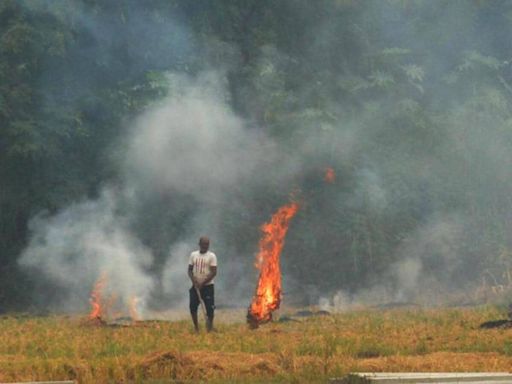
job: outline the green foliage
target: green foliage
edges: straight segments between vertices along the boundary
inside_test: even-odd
[[[434,217],[463,213],[461,243],[453,253],[466,261],[447,272],[446,281],[461,275],[470,280],[479,278],[476,272],[469,276],[463,264],[478,266],[470,271],[491,271],[499,277],[512,264],[509,217],[511,181],[509,153],[512,145],[510,57],[511,9],[507,2],[413,1],[240,1],[104,1],[78,0],[74,2],[5,0],[0,3],[0,239],[0,306],[15,305],[29,299],[29,288],[14,264],[27,239],[28,220],[40,211],[55,212],[70,203],[97,194],[101,185],[121,179],[111,148],[125,133],[126,122],[156,101],[161,100],[173,86],[168,73],[177,72],[190,74],[219,65],[226,70],[232,108],[274,138],[279,148],[292,154],[302,150],[306,166],[295,182],[309,202],[301,211],[287,242],[287,253],[300,255],[301,262],[283,260],[283,265],[297,279],[327,292],[342,288],[352,291],[378,279],[401,257],[400,253]],[[241,189],[250,203],[244,209],[251,220],[232,207],[225,208],[226,227],[239,254],[249,254],[258,234],[247,234],[281,202],[284,187],[276,180],[273,191]],[[164,233],[182,234],[193,202],[179,208],[149,207],[150,217],[134,225],[144,239],[162,258],[169,240]],[[326,186],[321,174],[327,165],[336,169],[337,182]],[[378,346],[361,354],[383,353]],[[419,342],[418,354],[427,348]]]

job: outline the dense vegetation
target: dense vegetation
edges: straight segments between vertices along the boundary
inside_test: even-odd
[[[104,185],[123,185],[124,176],[120,161],[123,139],[133,118],[168,93],[167,72],[195,76],[209,69],[219,70],[226,82],[229,107],[253,130],[272,138],[281,152],[302,158],[301,169],[283,183],[275,177],[262,184],[243,184],[236,193],[241,204],[214,206],[223,228],[215,246],[229,271],[229,261],[242,258],[242,266],[223,278],[227,286],[251,267],[259,235],[257,227],[297,189],[304,203],[288,235],[283,264],[287,289],[315,302],[320,294],[343,289],[352,294],[372,285],[410,298],[434,284],[437,290],[478,286],[486,275],[495,286],[512,284],[506,273],[512,265],[512,196],[512,66],[512,4],[508,1],[445,0],[423,1],[282,0],[278,1],[96,0],[55,1],[1,0],[0,9],[0,309],[26,309],[39,285],[17,262],[29,241],[29,221],[42,212],[52,215],[77,202],[98,197]],[[165,261],[170,245],[182,238],[198,204],[177,193],[147,200],[130,218],[130,228],[155,255],[155,263],[147,269],[155,276]],[[326,185],[322,173],[328,165],[336,171],[336,182]],[[47,294],[51,281],[44,284]]]

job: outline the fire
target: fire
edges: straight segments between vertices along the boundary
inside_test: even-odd
[[[279,259],[281,251],[284,245],[284,241],[289,225],[290,221],[297,212],[299,207],[297,203],[293,202],[280,208],[272,217],[270,222],[263,224],[261,228],[263,235],[259,243],[259,250],[256,261],[256,266],[260,271],[257,287],[253,300],[249,308],[247,318],[250,325],[256,328],[260,323],[269,322],[272,318],[272,312],[279,308],[281,299],[281,277]]]
[[[133,321],[140,321],[141,317],[139,313],[139,306],[141,299],[134,295],[124,300],[120,300],[120,298],[115,292],[111,292],[110,286],[107,291],[107,273],[103,272],[95,283],[91,292],[89,300],[91,306],[91,310],[88,316],[89,323],[95,325],[106,325],[108,319],[112,319],[119,320],[127,311]]]
[[[103,303],[103,291],[106,285],[107,281],[107,277],[106,273],[102,273],[98,279],[95,283],[93,289],[90,294],[91,311],[89,315],[89,319],[101,319],[104,314],[105,309]]]
[[[336,177],[334,169],[331,167],[327,167],[325,171],[325,175],[324,178],[325,182],[332,184],[335,181]]]

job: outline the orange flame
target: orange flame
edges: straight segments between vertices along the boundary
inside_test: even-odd
[[[260,323],[266,322],[272,320],[272,312],[279,308],[281,300],[281,277],[279,261],[280,254],[284,245],[284,241],[289,225],[290,221],[296,213],[299,207],[297,203],[293,202],[280,208],[272,217],[269,223],[263,224],[261,228],[263,235],[259,243],[259,250],[256,261],[256,266],[260,271],[258,282],[255,294],[249,308],[247,317],[249,324],[255,327]]]
[[[326,169],[324,178],[325,182],[332,184],[335,181],[336,177],[334,169],[331,167],[327,167]]]
[[[103,298],[102,295],[107,282],[107,277],[106,273],[102,273],[98,279],[95,283],[92,291],[90,294],[90,298],[89,300],[92,308],[88,318],[92,319],[101,318],[104,314]]]

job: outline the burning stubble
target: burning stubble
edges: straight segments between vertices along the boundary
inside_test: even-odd
[[[137,306],[139,317],[144,317],[145,306],[152,301],[165,308],[185,306],[183,288],[188,283],[184,268],[187,256],[196,242],[197,233],[208,233],[216,245],[223,245],[229,252],[230,238],[237,236],[225,226],[226,215],[222,212],[247,204],[247,197],[240,194],[240,185],[246,185],[261,189],[270,181],[278,178],[286,183],[298,168],[277,150],[272,140],[247,128],[225,103],[226,94],[221,74],[209,72],[194,78],[170,74],[169,80],[175,87],[169,97],[151,108],[134,122],[127,137],[118,143],[124,154],[121,162],[124,179],[121,186],[106,187],[97,199],[83,201],[67,208],[52,216],[37,216],[31,223],[31,240],[19,260],[22,266],[39,274],[52,284],[62,287],[66,295],[54,307],[71,311],[82,310],[94,282],[105,272],[108,276],[108,289],[117,294],[119,303],[129,303],[134,296],[140,300]],[[229,273],[240,268],[245,263],[226,251],[222,256],[223,279],[219,279],[219,286],[233,287],[239,285],[240,273]],[[165,209],[171,217],[177,211],[182,210],[184,219],[165,228],[156,226]],[[224,295],[227,301],[240,302],[249,296],[247,290],[228,289],[232,296]],[[154,238],[154,233],[162,233],[159,243],[150,248],[145,245],[144,237]],[[146,235],[139,229],[145,221],[154,231]],[[267,171],[269,162],[284,165],[271,171]],[[158,209],[152,218],[149,209],[156,201]],[[257,222],[247,228],[256,233]],[[262,177],[254,179],[254,172]]]
[[[260,271],[259,278],[253,300],[249,308],[247,316],[247,321],[252,328],[256,328],[260,324],[272,320],[272,312],[279,308],[281,301],[281,278],[280,257],[290,222],[297,212],[299,207],[297,203],[293,202],[278,209],[269,222],[262,225],[261,230],[263,234],[259,244],[259,251],[256,258],[256,266]]]
[[[154,282],[146,271],[153,259],[151,252],[131,231],[126,217],[118,212],[121,197],[116,190],[109,188],[96,200],[82,202],[71,206],[54,216],[40,216],[34,219],[31,224],[32,239],[20,258],[21,266],[38,273],[44,279],[61,288],[65,295],[50,302],[54,307],[68,311],[84,310],[90,292],[95,282],[99,293],[104,292],[103,297],[115,293],[121,302],[126,302],[133,296],[144,298],[151,292]]]
[[[92,292],[91,290],[90,298],[91,310],[89,315],[89,319],[93,320],[94,319],[102,319],[105,315],[104,290],[107,280],[107,275],[103,272],[94,285]]]
[[[113,145],[121,181],[116,187],[105,186],[99,197],[62,208],[53,216],[40,215],[31,221],[31,239],[19,262],[35,276],[71,293],[64,307],[75,309],[86,301],[92,285],[104,269],[121,296],[147,298],[157,290],[164,305],[183,305],[184,260],[199,233],[208,233],[217,242],[221,262],[219,288],[224,288],[229,305],[250,298],[252,289],[242,276],[249,270],[249,256],[257,243],[257,229],[274,201],[283,201],[289,182],[304,175],[309,164],[328,164],[337,170],[336,182],[328,192],[318,194],[319,209],[297,223],[288,240],[294,256],[288,263],[300,265],[302,270],[285,281],[310,279],[306,291],[333,292],[344,289],[348,296],[382,298],[373,292],[386,292],[387,300],[411,299],[418,293],[435,286],[447,291],[477,280],[489,265],[497,273],[509,268],[510,156],[508,90],[480,81],[492,77],[500,84],[501,68],[508,71],[509,64],[477,53],[480,31],[463,26],[480,22],[468,12],[474,3],[427,1],[395,7],[396,2],[370,1],[359,7],[332,1],[318,22],[312,22],[305,35],[315,37],[313,44],[296,41],[300,56],[294,57],[269,44],[256,53],[252,82],[254,94],[248,92],[247,121],[229,106],[244,103],[230,88],[222,69],[191,77],[180,74],[168,76],[171,95],[148,109],[124,133],[123,141]],[[360,52],[372,70],[345,65],[343,45],[348,44],[338,36],[349,36],[350,45],[364,39]],[[300,82],[301,71],[293,72],[304,61],[320,75]],[[317,264],[316,256],[334,254],[311,275],[307,268]],[[471,51],[455,58],[453,47],[460,46]],[[439,28],[429,29],[430,19],[440,19]],[[353,17],[353,23],[340,23],[337,16]],[[260,114],[265,121],[264,128],[257,127]],[[172,33],[156,33],[152,37],[177,35]],[[334,268],[338,279],[327,279]],[[410,20],[428,21],[421,27]],[[252,206],[253,200],[271,202]],[[358,32],[344,29],[357,24]],[[275,130],[274,141],[265,133]],[[301,101],[313,94],[314,102]]]

